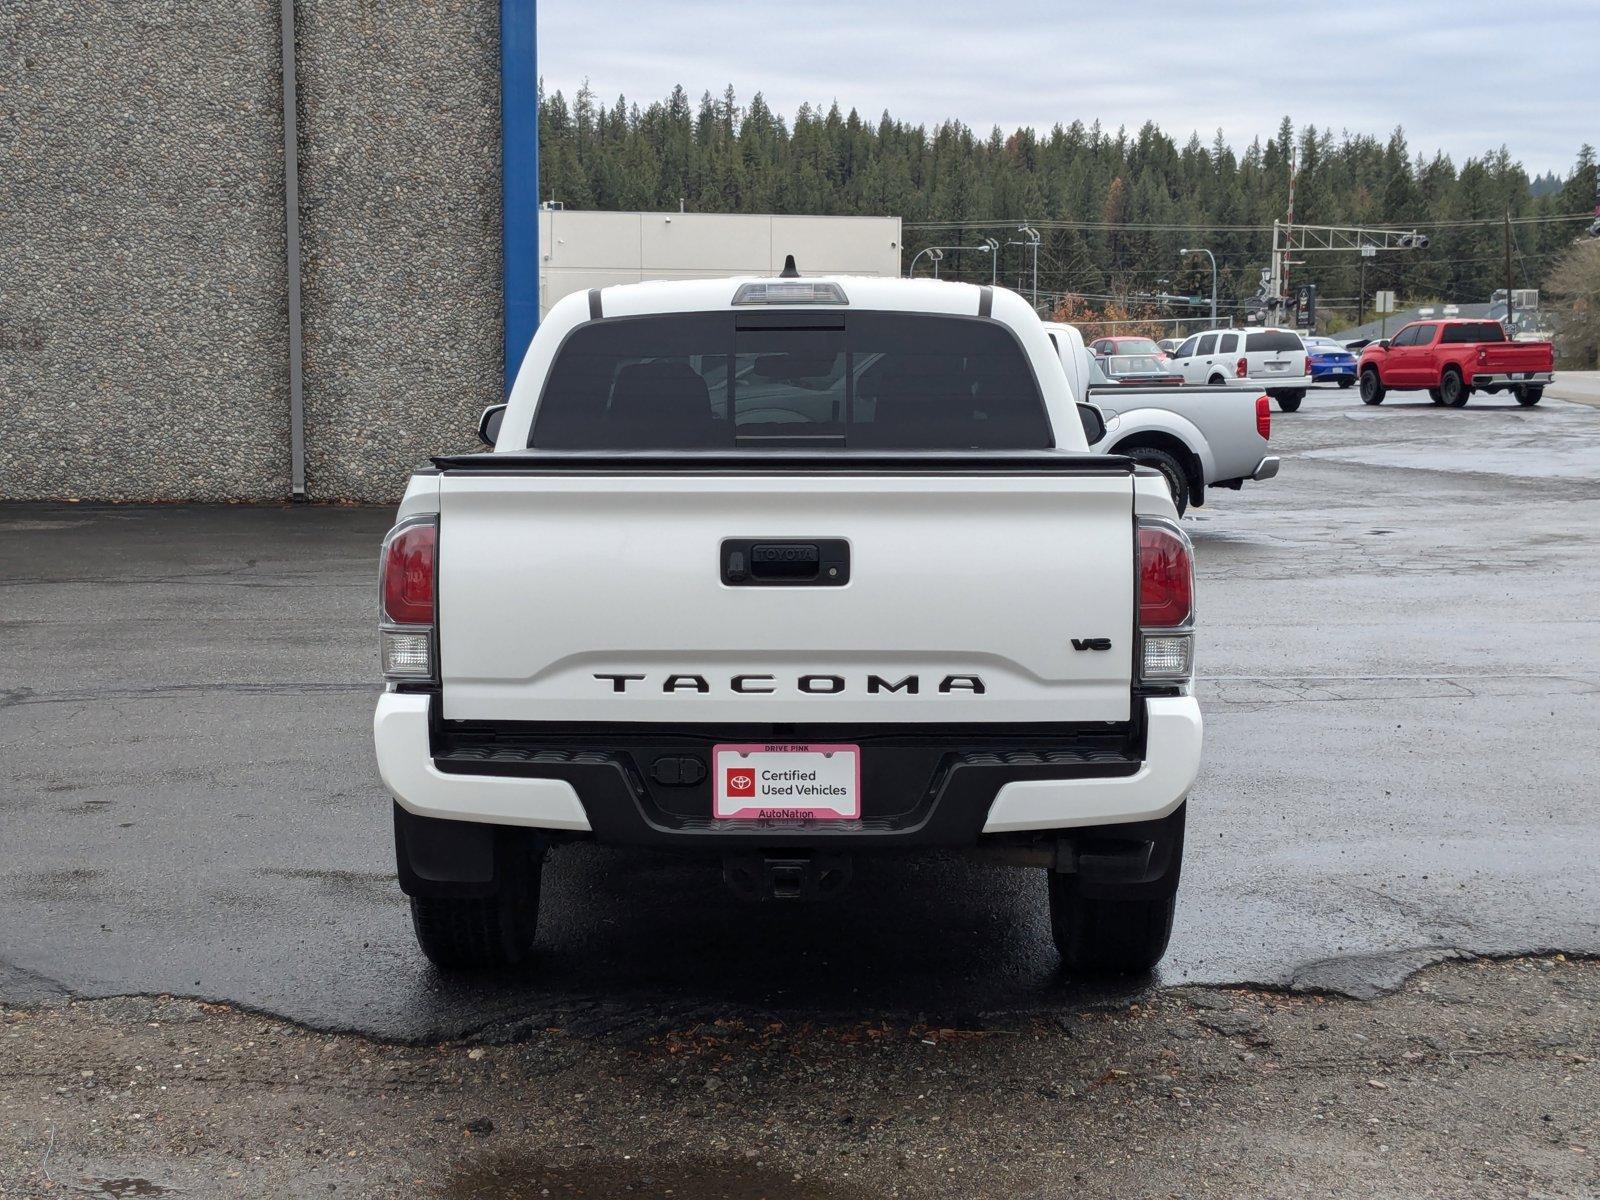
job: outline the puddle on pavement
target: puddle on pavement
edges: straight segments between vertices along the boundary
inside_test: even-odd
[[[826,1182],[752,1161],[672,1160],[663,1158],[583,1159],[562,1166],[518,1156],[501,1156],[471,1167],[455,1177],[440,1194],[443,1200],[608,1200],[621,1197],[659,1200],[867,1200],[868,1193],[847,1185]]]
[[[83,1190],[90,1195],[102,1195],[106,1197],[159,1197],[167,1194],[168,1189],[147,1179],[134,1177],[124,1178],[97,1180]]]

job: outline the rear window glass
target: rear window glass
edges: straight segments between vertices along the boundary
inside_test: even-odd
[[[1456,344],[1487,342],[1502,342],[1507,340],[1503,327],[1497,322],[1476,322],[1472,323],[1445,326],[1441,343]]]
[[[599,321],[577,328],[558,352],[539,402],[529,444],[536,448],[568,450],[853,448],[858,449],[1043,449],[1054,445],[1041,395],[1026,354],[1008,329],[991,321],[917,314],[772,312],[677,314]]]
[[[1152,339],[1144,338],[1118,338],[1110,340],[1110,348],[1113,353],[1120,354],[1154,354],[1158,352],[1158,347]]]
[[[1246,337],[1246,352],[1267,352],[1286,351],[1299,352],[1303,350],[1303,345],[1298,335],[1282,331],[1261,331],[1248,333]]]

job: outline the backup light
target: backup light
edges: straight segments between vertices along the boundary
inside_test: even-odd
[[[392,678],[423,679],[432,678],[431,632],[413,632],[394,630],[383,630],[382,637],[383,671],[386,676]]]
[[[848,299],[838,283],[806,280],[772,280],[744,283],[737,289],[732,303],[736,306],[755,305],[805,305],[848,304]]]
[[[1192,673],[1192,634],[1146,636],[1143,640],[1141,675],[1146,680],[1160,679],[1169,680],[1187,679]]]

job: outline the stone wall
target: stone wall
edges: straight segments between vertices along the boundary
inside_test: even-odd
[[[27,0],[0,9],[0,498],[281,501],[290,493],[287,302],[285,285],[279,11],[276,0],[135,0]],[[497,5],[491,0],[378,5],[358,0],[303,0],[298,12],[307,482],[312,500],[390,501],[410,468],[432,451],[469,444],[478,412],[498,396],[501,375]]]

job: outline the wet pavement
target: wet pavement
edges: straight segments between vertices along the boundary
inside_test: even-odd
[[[498,1039],[549,1027],[624,1035],[725,1013],[793,1019],[890,1016],[949,1024],[1075,1009],[1086,995],[1055,967],[1041,874],[936,857],[863,863],[842,902],[799,910],[739,904],[711,866],[580,847],[549,860],[537,972],[524,980],[443,980],[418,955],[394,880],[388,808],[372,763],[368,726],[376,679],[373,570],[387,510],[0,505],[0,1001],[163,992],[236,1002],[314,1026],[409,1039],[471,1033]],[[1188,523],[1198,548],[1206,760],[1190,803],[1189,845],[1174,944],[1153,983],[1254,982],[1370,995],[1436,958],[1540,950],[1600,952],[1600,762],[1596,662],[1600,655],[1600,410],[1551,400],[1530,411],[1496,396],[1453,411],[1401,393],[1374,410],[1331,390],[1313,394],[1299,414],[1273,414],[1281,477],[1213,497]]]

